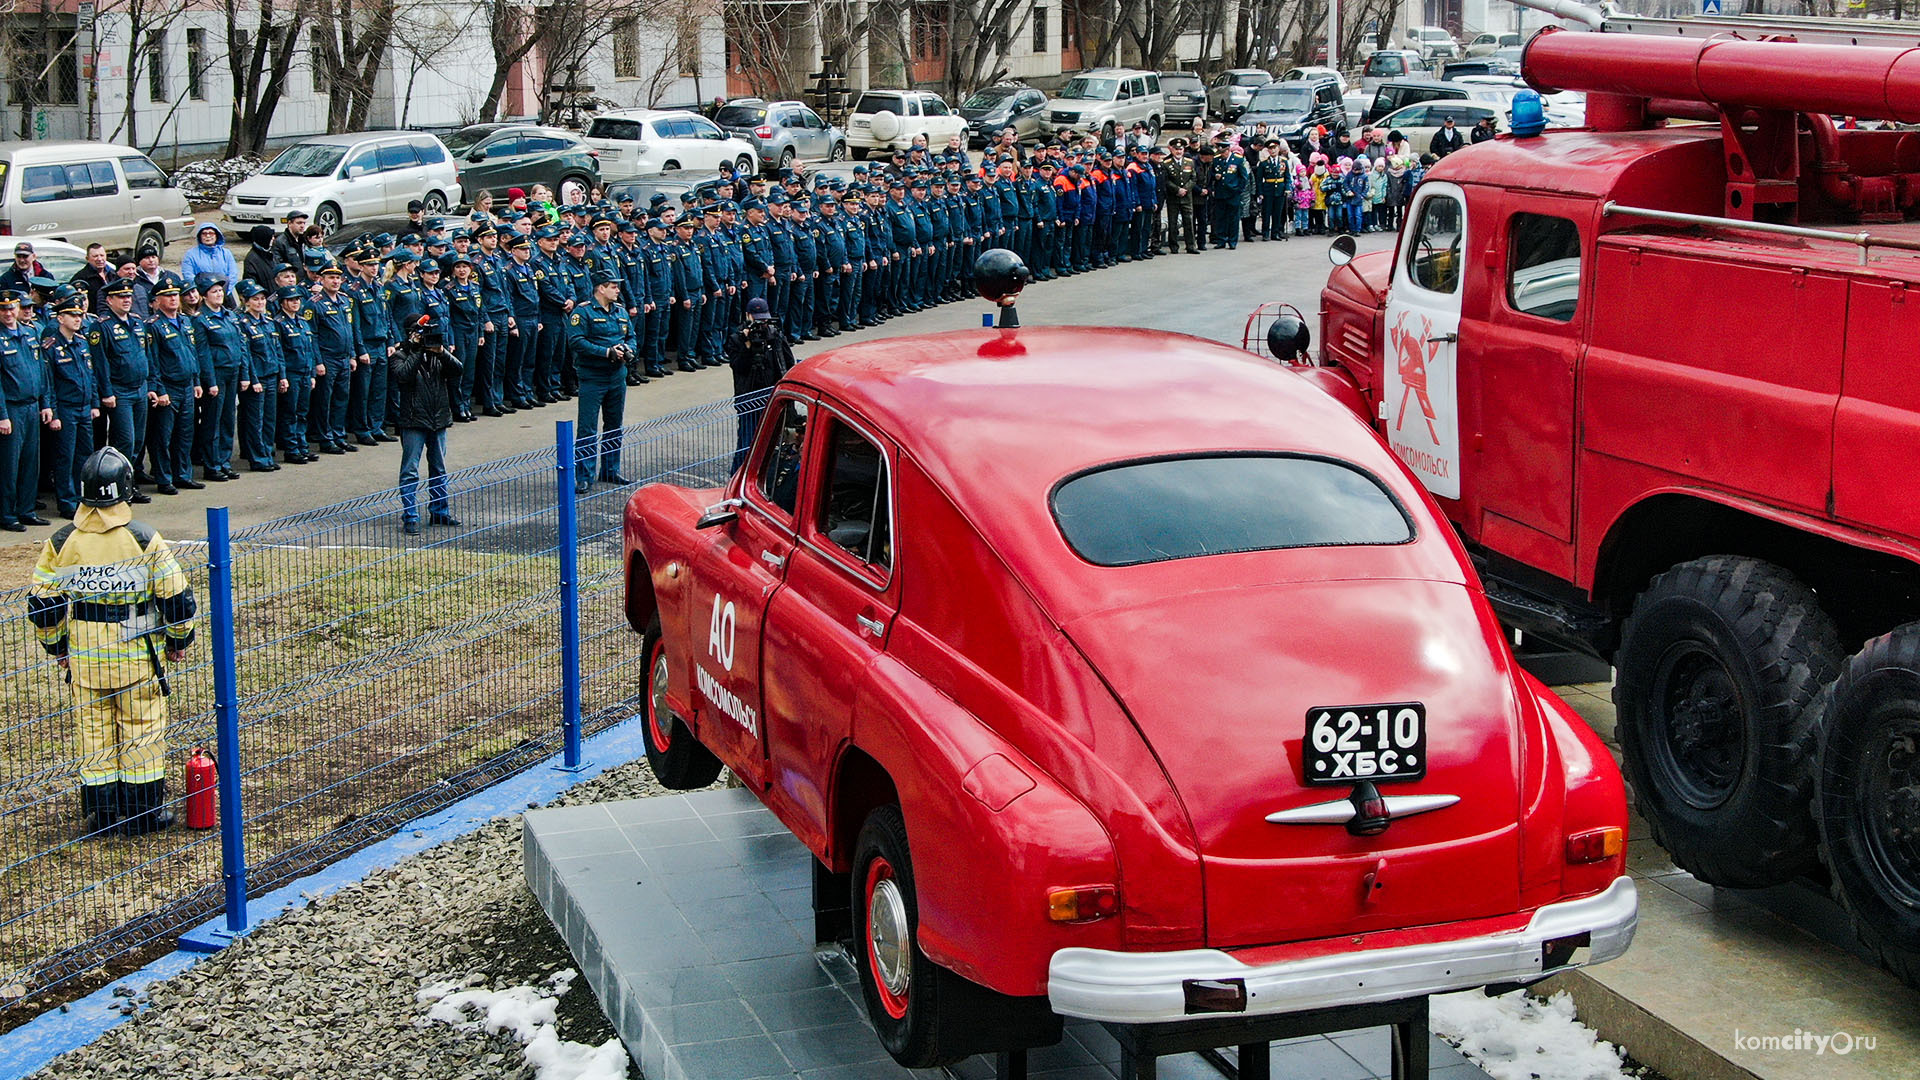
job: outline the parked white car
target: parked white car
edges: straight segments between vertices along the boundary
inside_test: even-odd
[[[915,136],[924,136],[930,148],[943,148],[951,135],[968,136],[968,121],[947,105],[939,95],[922,91],[896,90],[867,90],[860,95],[847,122],[847,143],[855,160],[865,159],[870,152],[910,147]]]
[[[1449,32],[1439,27],[1423,26],[1409,28],[1405,35],[1408,48],[1418,51],[1424,59],[1430,61],[1455,58],[1459,55],[1458,44]]]
[[[0,231],[34,241],[59,240],[82,246],[99,242],[115,253],[151,250],[164,252],[167,241],[187,238],[192,224],[191,209],[184,194],[166,174],[136,149],[104,142],[70,141],[24,142],[0,142]]]
[[[430,134],[402,131],[378,131],[309,137],[284,149],[265,169],[230,189],[222,205],[223,216],[240,231],[257,224],[281,225],[296,211],[304,211],[327,234],[344,224],[371,218],[405,214],[410,201],[421,200],[428,215],[440,214],[463,198],[455,166],[443,143]]]
[[[598,152],[602,178],[609,181],[679,169],[713,170],[723,163],[731,163],[739,172],[752,173],[757,169],[758,150],[753,143],[730,135],[707,118],[691,112],[642,109],[619,109],[598,114],[588,126],[584,141]]]

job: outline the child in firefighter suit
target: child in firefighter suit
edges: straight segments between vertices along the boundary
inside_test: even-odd
[[[164,539],[150,527],[132,520],[127,500],[134,488],[134,467],[118,450],[108,446],[92,455],[83,466],[80,507],[71,524],[56,531],[46,542],[35,572],[28,612],[43,647],[65,667],[74,694],[85,836],[115,828],[130,836],[170,827],[175,817],[165,808],[166,688],[159,653],[176,662],[193,641],[194,593]]]

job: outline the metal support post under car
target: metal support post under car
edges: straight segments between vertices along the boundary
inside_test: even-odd
[[[1245,1080],[1270,1080],[1269,1046],[1273,1041],[1388,1025],[1392,1033],[1392,1080],[1415,1080],[1429,1073],[1428,999],[1423,996],[1397,1001],[1343,1006],[1259,1017],[1234,1017],[1167,1023],[1131,1024],[1108,1023],[1104,1025],[1121,1046],[1121,1080],[1157,1080],[1157,1057],[1196,1051],[1225,1076]],[[1227,1045],[1238,1047],[1237,1062],[1229,1062],[1216,1048]]]

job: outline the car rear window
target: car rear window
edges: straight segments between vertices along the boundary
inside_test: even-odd
[[[591,124],[587,133],[587,137],[621,141],[635,142],[642,140],[642,126],[640,121],[630,119],[596,118]]]
[[[1264,85],[1272,80],[1270,76],[1264,73],[1239,73],[1234,76],[1234,85],[1245,87]]]
[[[1376,478],[1352,465],[1328,459],[1295,455],[1234,454],[1140,461],[1103,468],[1071,478],[1056,487],[1051,500],[1056,523],[1074,552],[1095,565],[1119,567],[1217,554],[1306,547],[1399,544],[1413,539],[1413,528],[1403,509]]]
[[[714,122],[723,127],[738,126],[756,126],[766,118],[767,110],[764,105],[728,105],[719,110],[714,117]]]
[[[904,105],[901,96],[897,94],[867,92],[862,94],[854,110],[855,113],[868,114],[888,111],[898,114],[904,114]]]
[[[1204,89],[1203,84],[1197,75],[1184,74],[1180,75],[1161,75],[1162,87],[1169,92],[1197,92]]]

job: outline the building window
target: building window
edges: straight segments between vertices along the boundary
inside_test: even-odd
[[[155,30],[148,33],[146,46],[149,101],[156,103],[165,102],[168,98],[166,62],[165,31]]]
[[[312,89],[314,93],[327,93],[327,61],[324,50],[319,44],[310,45],[310,66]]]
[[[1031,9],[1031,49],[1034,54],[1044,54],[1048,49],[1048,26],[1047,21],[1048,9],[1043,6],[1036,6]]]
[[[637,78],[640,74],[639,20],[637,16],[624,16],[613,21],[613,41],[614,73],[617,78]]]
[[[701,23],[696,16],[686,15],[680,19],[677,32],[677,47],[679,74],[683,77],[698,77],[701,73]]]
[[[203,77],[205,66],[205,30],[201,28],[190,28],[186,31],[187,45],[187,67],[188,95],[195,100],[206,100]]]
[[[75,32],[72,28],[53,27],[21,29],[13,33],[11,53],[8,58],[15,74],[8,82],[9,103],[17,105],[50,105],[75,104],[78,100],[78,61],[74,46]]]

